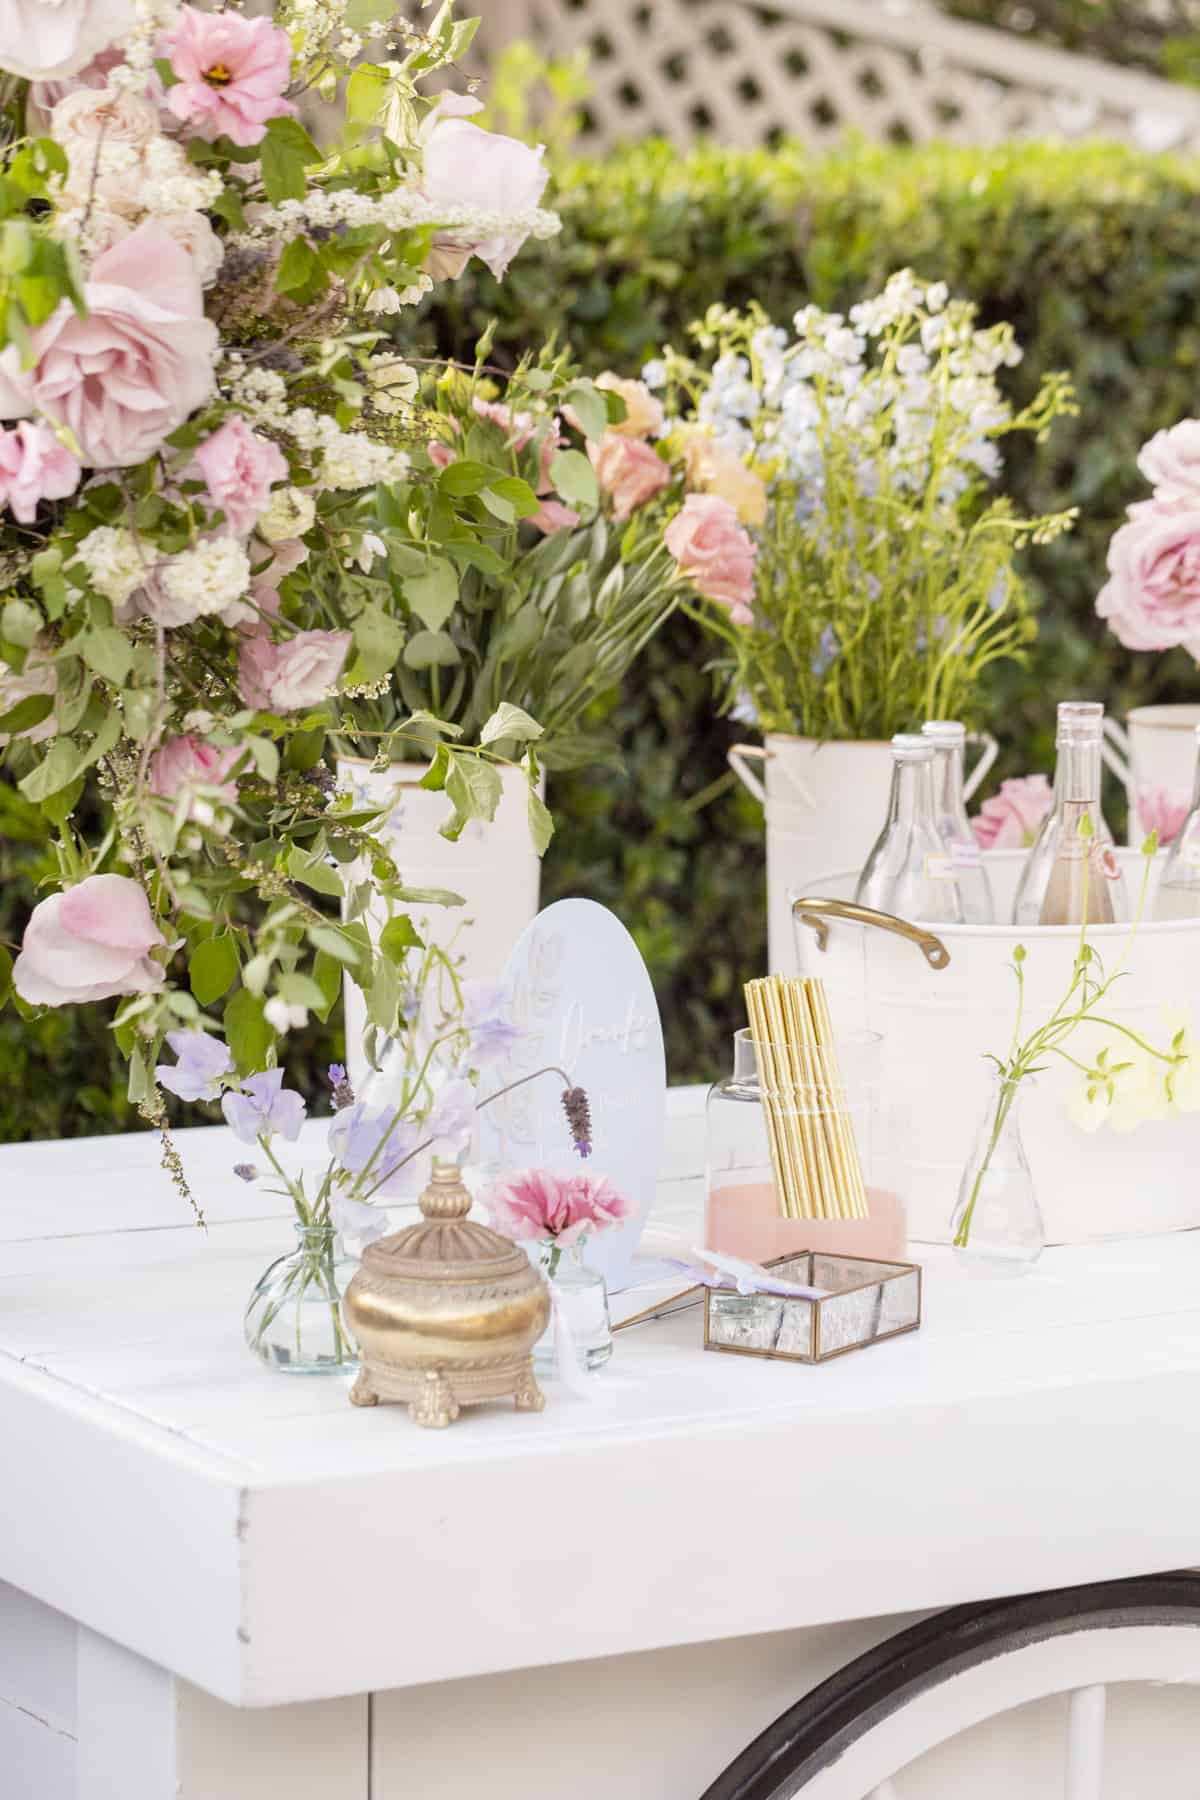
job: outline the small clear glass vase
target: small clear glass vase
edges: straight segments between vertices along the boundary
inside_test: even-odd
[[[1030,1081],[1013,1082],[996,1073],[971,1156],[964,1171],[951,1223],[951,1241],[960,1262],[971,1270],[992,1275],[1020,1275],[1030,1270],[1045,1248],[1045,1229],[1021,1135],[1020,1111]]]
[[[564,1247],[549,1239],[537,1245],[536,1264],[551,1289],[553,1306],[550,1323],[534,1350],[535,1371],[548,1376],[562,1376],[561,1356],[572,1352],[578,1371],[592,1371],[602,1367],[612,1356],[613,1342],[605,1277],[584,1262],[584,1241]]]
[[[358,1364],[357,1352],[341,1317],[341,1298],[359,1264],[345,1250],[333,1226],[295,1224],[299,1247],[271,1264],[257,1282],[247,1307],[244,1324],[247,1345],[263,1362],[280,1371],[309,1374],[353,1372]]]

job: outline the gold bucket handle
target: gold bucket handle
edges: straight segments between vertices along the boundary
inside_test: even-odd
[[[852,902],[820,897],[805,898],[795,900],[792,910],[794,917],[812,929],[816,936],[818,949],[823,952],[826,948],[830,929],[829,920],[840,919],[890,932],[916,944],[933,970],[939,971],[947,967],[951,960],[950,952],[940,938],[903,919]]]

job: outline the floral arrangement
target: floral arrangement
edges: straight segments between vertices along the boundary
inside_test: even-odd
[[[1097,598],[1096,610],[1123,645],[1137,651],[1158,651],[1181,647],[1200,662],[1200,420],[1188,420],[1157,433],[1145,444],[1137,459],[1138,470],[1152,486],[1151,498],[1130,505],[1126,522],[1113,534],[1108,553],[1109,578]]]
[[[584,1171],[563,1175],[544,1169],[531,1169],[513,1175],[490,1190],[483,1201],[494,1230],[515,1241],[537,1242],[547,1250],[546,1271],[550,1280],[556,1275],[563,1251],[573,1246],[581,1249],[589,1237],[629,1217],[629,1204],[605,1178],[596,1178]]]
[[[1070,1114],[1084,1130],[1094,1130],[1107,1123],[1118,1129],[1130,1129],[1145,1120],[1200,1110],[1200,1064],[1186,1022],[1176,1021],[1167,1049],[1157,1049],[1139,1033],[1107,1015],[1105,1005],[1122,976],[1144,911],[1158,841],[1152,832],[1142,847],[1143,873],[1137,906],[1120,958],[1107,975],[1088,939],[1087,892],[1089,857],[1082,855],[1083,915],[1070,981],[1062,999],[1038,1027],[1023,1037],[1026,949],[1017,944],[1011,960],[1017,983],[1017,1005],[1012,1038],[1006,1058],[991,1056],[1000,1077],[999,1095],[983,1155],[956,1211],[955,1248],[969,1249],[973,1218],[988,1171],[1023,1082],[1046,1066],[1048,1057],[1058,1058],[1079,1072]],[[1086,1059],[1067,1047],[1085,1025],[1106,1039]],[[1091,820],[1085,816],[1078,825],[1081,839],[1092,835]]]
[[[974,308],[904,270],[845,317],[809,306],[795,314],[793,338],[753,307],[746,314],[714,307],[694,329],[698,357],[668,349],[642,373],[665,402],[668,443],[680,447],[695,494],[685,506],[690,559],[710,572],[702,618],[726,645],[730,698],[765,731],[801,732],[819,738],[886,738],[920,718],[970,718],[981,673],[997,658],[1016,654],[1034,631],[1013,553],[1024,545],[1048,543],[1071,527],[1073,513],[1021,519],[992,488],[1003,472],[999,441],[1017,431],[1044,438],[1057,415],[1074,410],[1068,378],[1051,374],[1026,408],[1014,413],[996,378],[1021,357],[1009,325],[977,328]],[[754,542],[740,554],[722,530],[718,498],[734,509]]]
[[[0,698],[0,752],[7,775],[58,831],[59,888],[36,906],[15,962],[0,952],[0,998],[12,980],[22,1008],[121,998],[113,1026],[130,1063],[130,1094],[149,1120],[166,1118],[153,1071],[164,1036],[205,1037],[210,1081],[252,1077],[233,1113],[244,1119],[279,1086],[267,1072],[282,1034],[331,1007],[348,968],[392,1027],[420,939],[406,922],[404,878],[369,811],[335,790],[333,751],[350,746],[384,758],[436,744],[429,785],[447,790],[452,831],[494,810],[502,762],[521,757],[541,842],[550,828],[536,791],[538,723],[511,705],[472,719],[478,742],[458,744],[458,727],[414,706],[379,723],[372,709],[402,648],[423,666],[398,609],[434,638],[449,573],[504,567],[489,528],[543,506],[504,460],[469,479],[430,466],[412,371],[396,352],[405,309],[476,256],[500,277],[526,237],[558,229],[540,203],[547,177],[539,150],[478,128],[471,95],[422,96],[420,82],[461,58],[475,28],[442,5],[422,32],[377,0],[282,0],[270,18],[167,0],[30,0],[0,17],[0,417]],[[304,95],[344,96],[340,126],[318,147],[298,116]],[[363,922],[370,892],[386,901],[392,925],[376,945]],[[599,404],[591,384],[577,384],[580,413]],[[366,35],[384,55],[362,60]]]

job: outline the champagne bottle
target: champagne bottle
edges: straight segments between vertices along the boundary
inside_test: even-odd
[[[964,921],[970,924],[992,924],[996,917],[989,878],[982,857],[982,852],[968,821],[963,791],[966,729],[959,721],[926,721],[921,734],[934,744],[935,752],[933,772],[935,825],[947,847],[957,875]]]
[[[1083,919],[1085,896],[1088,922],[1101,925],[1127,918],[1124,884],[1100,805],[1103,706],[1098,703],[1064,702],[1058,706],[1057,753],[1053,806],[1029,852],[1014,900],[1013,922],[1022,926],[1079,924]]]
[[[933,774],[935,751],[931,740],[915,734],[898,734],[891,739],[893,767],[887,819],[858,880],[855,897],[860,904],[904,918],[933,922],[962,923],[963,912],[956,869],[949,850],[935,824]]]
[[[1154,916],[1155,920],[1176,920],[1200,917],[1200,725],[1196,728],[1197,760],[1191,809],[1181,829],[1171,845],[1155,897]]]

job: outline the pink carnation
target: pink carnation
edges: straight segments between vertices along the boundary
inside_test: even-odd
[[[1160,650],[1181,646],[1200,661],[1200,495],[1188,505],[1153,500],[1130,509],[1129,521],[1118,529],[1111,541],[1108,554],[1109,579],[1096,600],[1096,610],[1126,647],[1136,650]]]
[[[239,652],[238,674],[240,694],[245,704],[258,710],[282,714],[317,706],[332,695],[353,641],[349,632],[303,631],[278,644],[263,636],[246,636]]]
[[[208,13],[184,4],[177,25],[164,42],[177,81],[166,93],[166,105],[175,117],[209,140],[224,136],[242,148],[260,144],[271,119],[295,114],[296,108],[282,97],[291,76],[291,45],[287,34],[264,17],[249,19],[234,11]]]
[[[18,521],[27,524],[34,522],[40,501],[64,498],[76,491],[82,471],[80,464],[48,427],[24,420],[13,429],[0,432],[0,507],[8,505]]]
[[[1141,830],[1147,835],[1153,831],[1157,832],[1159,845],[1164,846],[1172,843],[1178,835],[1191,809],[1191,796],[1186,793],[1174,793],[1166,789],[1140,788],[1137,792],[1136,801],[1138,820]]]
[[[985,850],[1019,849],[1031,845],[1042,822],[1053,806],[1053,789],[1044,774],[1008,779],[1003,782],[999,793],[983,803],[979,813],[971,822],[976,841]]]
[[[712,494],[691,494],[667,527],[664,539],[681,572],[688,577],[701,595],[728,607],[733,624],[749,626],[753,623],[754,572],[757,548],[738,520],[736,509],[727,501]]]
[[[234,748],[218,749],[190,733],[167,739],[154,754],[149,768],[149,783],[152,793],[172,800],[183,790],[201,785],[215,791],[215,797],[231,804],[237,800],[238,789],[235,781],[228,779],[230,770],[238,762],[241,752]]]
[[[115,874],[99,874],[40,902],[33,910],[25,930],[21,951],[12,967],[15,991],[31,1005],[61,1006],[159,989],[164,979],[163,965],[151,958],[150,951],[166,942],[154,921],[145,892],[135,880]]]
[[[567,1246],[627,1218],[631,1211],[627,1201],[603,1178],[584,1173],[561,1175],[542,1169],[534,1169],[515,1175],[489,1192],[484,1202],[494,1229],[516,1241],[536,1241],[552,1238],[559,1246]]]
[[[623,522],[671,481],[671,472],[668,466],[649,444],[608,430],[597,443],[588,442],[587,452],[595,470],[599,485],[612,501],[614,519]]]
[[[268,505],[271,485],[288,477],[288,464],[282,453],[274,443],[251,430],[241,417],[233,417],[196,448],[195,459],[214,505],[222,509],[230,530],[238,535],[247,534]]]

